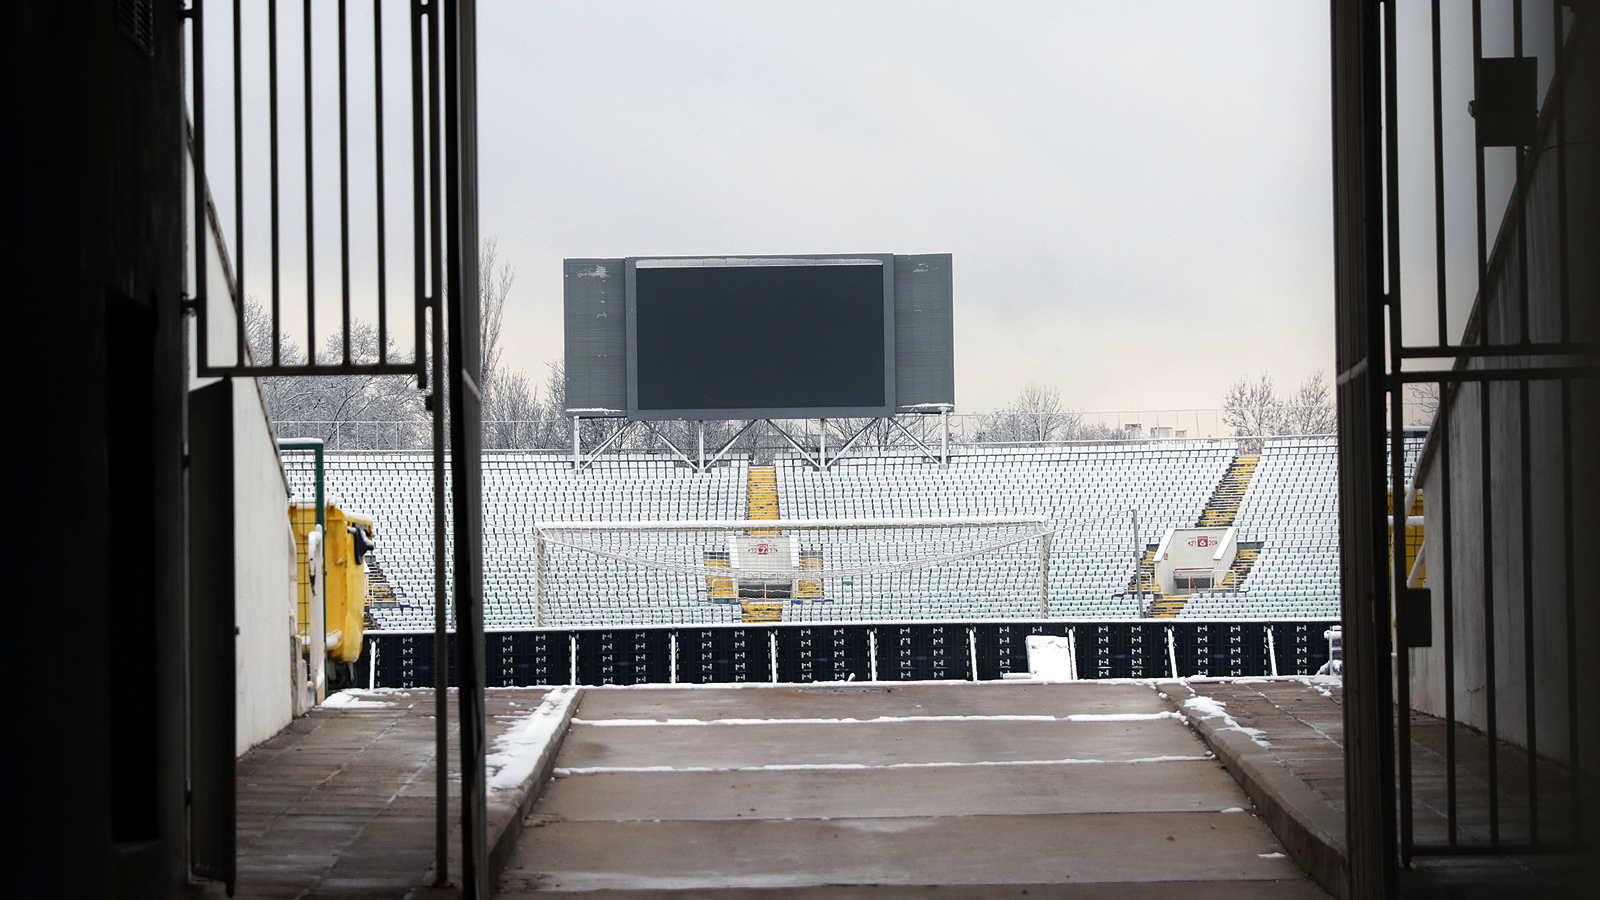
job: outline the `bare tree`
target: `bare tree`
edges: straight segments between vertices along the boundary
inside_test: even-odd
[[[480,249],[480,355],[479,387],[482,399],[483,447],[490,449],[565,447],[564,412],[560,407],[565,389],[553,394],[546,392],[554,401],[554,405],[540,403],[538,388],[524,371],[507,369],[503,364],[502,336],[507,299],[515,281],[515,272],[509,263],[499,259],[497,240],[489,238]]]
[[[1081,414],[1063,405],[1058,389],[1030,386],[1022,390],[1010,406],[980,418],[980,432],[978,440],[986,442],[1034,442],[1074,439],[1083,427]]]
[[[483,446],[487,449],[537,448],[545,446],[544,409],[538,398],[538,389],[529,383],[527,376],[520,371],[502,372],[494,375],[492,391],[485,397],[484,407],[490,414],[483,418]]]
[[[1319,435],[1332,434],[1336,429],[1335,411],[1325,373],[1319,370],[1309,376],[1296,391],[1290,400],[1285,419],[1290,433],[1305,435]]]
[[[261,379],[261,389],[273,423],[306,422],[294,436],[321,438],[330,449],[369,446],[379,442],[399,448],[423,445],[427,434],[422,399],[410,376],[365,374],[332,376],[280,376]],[[254,301],[246,302],[246,335],[256,359],[269,358],[272,329],[269,315]],[[378,331],[371,323],[355,318],[350,329],[351,360],[357,363],[375,363],[378,358]],[[284,339],[280,345],[280,361],[291,366],[305,363],[305,355],[296,342]],[[333,333],[325,341],[323,355],[330,358],[343,355],[343,335]],[[387,357],[391,360],[405,359],[392,336],[388,338]],[[377,434],[357,433],[357,429],[374,429]]]
[[[1235,435],[1254,436],[1284,433],[1284,428],[1282,404],[1277,396],[1275,385],[1271,376],[1263,370],[1255,381],[1243,377],[1230,386],[1224,400],[1224,422],[1234,429]]]
[[[1124,438],[1124,433],[1115,427],[1107,424],[1102,421],[1084,422],[1080,420],[1069,432],[1065,439],[1079,441],[1106,441]]]
[[[567,411],[564,363],[558,361],[548,364],[543,400],[538,406],[538,434],[536,446],[547,448],[571,448],[571,421]],[[611,420],[585,419],[580,422],[579,436],[581,449],[588,450],[598,446],[610,433],[617,423]],[[612,445],[620,448],[627,445]]]
[[[1439,385],[1435,383],[1413,383],[1408,386],[1408,403],[1413,406],[1420,415],[1420,421],[1413,423],[1425,425],[1430,424],[1435,417],[1439,408],[1441,400]]]
[[[502,348],[500,341],[504,317],[505,304],[516,275],[509,264],[497,259],[497,239],[492,238],[484,243],[480,251],[479,267],[480,319],[480,369],[478,386],[485,401],[485,418],[491,413],[489,399],[496,378],[501,375],[500,365]]]
[[[1279,397],[1272,377],[1263,371],[1257,379],[1242,378],[1230,386],[1224,401],[1224,420],[1238,436],[1309,435],[1332,434],[1336,429],[1335,410],[1326,376],[1319,370],[1308,377],[1286,400]]]

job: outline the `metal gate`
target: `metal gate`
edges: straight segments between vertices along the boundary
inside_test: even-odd
[[[1596,438],[1596,279],[1595,123],[1600,121],[1593,5],[1515,1],[1497,6],[1390,1],[1333,3],[1335,197],[1346,702],[1349,897],[1388,897],[1407,887],[1403,873],[1428,856],[1578,853],[1593,842],[1594,827],[1582,812],[1599,736],[1584,707],[1581,682],[1595,673],[1595,590],[1575,560],[1595,539],[1596,480],[1582,456]],[[1408,459],[1404,431],[1415,424],[1430,427],[1421,452]]]
[[[453,546],[455,641],[437,640],[437,875],[448,882],[446,670],[459,671],[463,896],[488,896],[484,759],[484,667],[481,600],[480,441],[476,144],[475,3],[471,0],[292,2],[276,0],[191,0],[186,8],[189,75],[192,281],[184,309],[194,316],[199,378],[245,376],[414,377],[432,415],[435,503],[435,597],[446,597],[446,549]],[[445,465],[452,475],[453,530],[445,540]],[[435,630],[443,636],[448,608],[439,602]],[[443,654],[454,645],[454,666]]]

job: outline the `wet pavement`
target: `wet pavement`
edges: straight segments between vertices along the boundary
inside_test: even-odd
[[[988,897],[1323,897],[1254,812],[1250,800],[1153,685],[1085,682],[1069,684],[991,683],[892,686],[596,689],[586,690],[556,763],[556,776],[536,804],[500,882],[503,899],[557,891],[597,897]]]
[[[354,692],[343,696],[350,706],[317,708],[247,753],[238,761],[238,898],[340,898],[344,900],[392,900],[410,895],[434,883],[435,831],[435,717],[431,691]],[[494,689],[487,694],[490,745],[538,705],[545,689]],[[459,769],[451,760],[451,816],[458,817]],[[451,742],[457,738],[452,693]]]

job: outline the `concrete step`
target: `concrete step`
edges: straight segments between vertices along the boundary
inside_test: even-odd
[[[498,897],[525,898],[565,893],[600,898],[954,898],[958,897],[1203,898],[1325,897],[1289,861],[1239,789],[1155,690],[1143,684],[993,684],[754,686],[589,691],[572,725],[549,783],[504,873]]]

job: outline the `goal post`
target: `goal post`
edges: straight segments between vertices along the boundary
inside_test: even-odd
[[[647,521],[556,521],[539,523],[530,531],[536,625],[626,624],[803,621],[827,622],[927,616],[929,610],[947,617],[1049,616],[1050,523],[1043,515],[948,518],[806,519]]]

